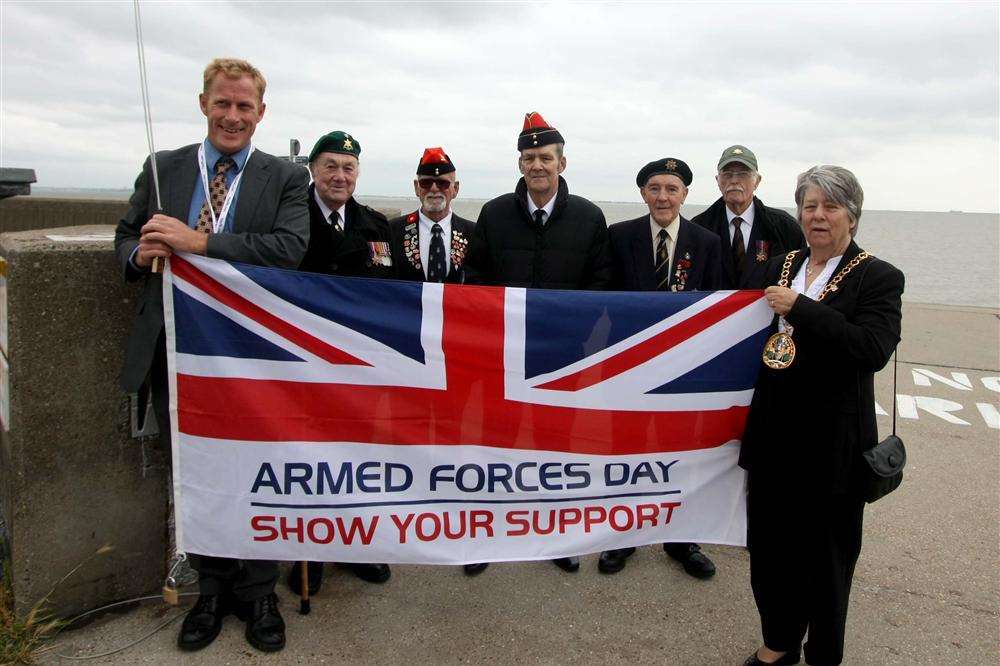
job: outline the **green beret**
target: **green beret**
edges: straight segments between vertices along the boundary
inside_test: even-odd
[[[320,153],[327,152],[351,155],[358,158],[361,151],[360,143],[350,135],[342,131],[333,131],[320,137],[317,141],[309,155],[309,161],[312,162]]]

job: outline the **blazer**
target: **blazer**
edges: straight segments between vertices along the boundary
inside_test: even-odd
[[[674,291],[712,290],[721,289],[721,269],[720,240],[716,235],[681,217],[679,229],[670,270],[670,289]],[[609,227],[609,237],[612,253],[613,276],[612,289],[625,291],[655,291],[657,287],[654,259],[654,249],[650,227],[649,214],[632,220],[616,223]]]
[[[857,491],[864,465],[861,453],[878,442],[874,403],[874,373],[884,367],[901,338],[901,298],[904,288],[904,275],[887,262],[872,257],[856,266],[822,302],[800,295],[785,318],[792,327],[797,356],[789,368],[777,371],[761,366],[742,441],[739,463],[754,476],[814,494],[845,493]],[[784,257],[776,257],[767,264],[766,281],[769,286],[778,282]],[[837,275],[862,250],[852,241],[833,275]],[[810,252],[804,249],[795,258],[788,277],[790,283]]]
[[[741,279],[736,278],[728,221],[724,199],[720,198],[707,209],[693,218],[693,222],[718,235],[721,243],[723,280],[721,289],[754,288],[762,277],[762,269],[769,259],[776,256],[784,256],[791,250],[804,248],[806,244],[799,224],[791,215],[780,209],[766,206],[755,196],[752,203],[754,210],[754,221],[750,236],[746,241],[746,250]]]
[[[389,220],[390,242],[393,263],[396,267],[396,279],[415,281],[426,281],[423,259],[420,255],[419,234],[419,213],[415,211],[407,215]],[[475,230],[475,223],[459,216],[453,212],[451,220],[451,238],[446,241],[446,249],[450,254],[450,268],[445,283],[464,283],[465,279],[464,261]]]
[[[341,276],[380,278],[394,278],[394,266],[384,263],[388,257],[388,243],[389,239],[387,218],[381,213],[359,203],[352,197],[345,204],[345,233],[335,231],[329,221],[325,219],[314,197],[315,185],[310,185],[307,195],[309,211],[310,231],[309,244],[299,270]],[[375,243],[384,243],[384,251]]]
[[[206,256],[256,265],[297,268],[308,244],[309,230],[306,190],[309,181],[307,169],[255,149],[245,165],[233,217],[233,231],[208,235]],[[127,392],[136,392],[145,380],[152,362],[157,341],[163,330],[162,275],[134,270],[128,260],[138,243],[142,226],[157,212],[149,158],[135,182],[129,209],[116,227],[115,250],[121,271],[127,281],[143,280],[132,329],[127,343],[124,366],[120,379],[121,387]],[[158,152],[156,160],[164,214],[186,222],[198,174],[197,155],[199,143],[175,150]]]

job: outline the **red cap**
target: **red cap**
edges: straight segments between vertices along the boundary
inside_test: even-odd
[[[444,151],[442,147],[430,147],[425,149],[417,168],[417,175],[431,175],[436,176],[455,171],[455,167],[449,157]]]

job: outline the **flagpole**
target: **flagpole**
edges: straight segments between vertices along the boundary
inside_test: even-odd
[[[137,51],[139,71],[141,99],[143,107],[145,128],[154,189],[156,201],[156,209],[158,213],[163,212],[154,144],[148,88],[148,83],[141,24],[140,5],[139,0],[133,0]],[[162,257],[153,257],[151,268],[152,273],[161,273],[163,266]]]

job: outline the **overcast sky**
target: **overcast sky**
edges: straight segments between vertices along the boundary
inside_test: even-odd
[[[266,113],[253,140],[258,149],[286,155],[289,137],[300,138],[305,154],[319,135],[338,128],[352,133],[362,145],[359,195],[407,195],[422,148],[441,144],[456,163],[464,197],[488,198],[512,189],[517,177],[515,143],[526,111],[538,111],[566,137],[569,191],[597,200],[639,201],[634,174],[648,161],[667,156],[685,159],[695,172],[688,203],[709,203],[719,196],[713,178],[718,157],[725,146],[743,142],[758,154],[763,181],[758,193],[768,204],[791,205],[796,174],[819,162],[852,168],[865,188],[867,209],[997,211],[999,198],[998,3],[602,3],[384,2],[380,3],[154,2],[143,2],[143,28],[157,150],[202,140],[206,127],[197,105],[203,67],[214,56],[246,57],[267,76]],[[35,168],[40,186],[129,188],[146,153],[131,2],[2,2],[2,140],[2,165]]]

